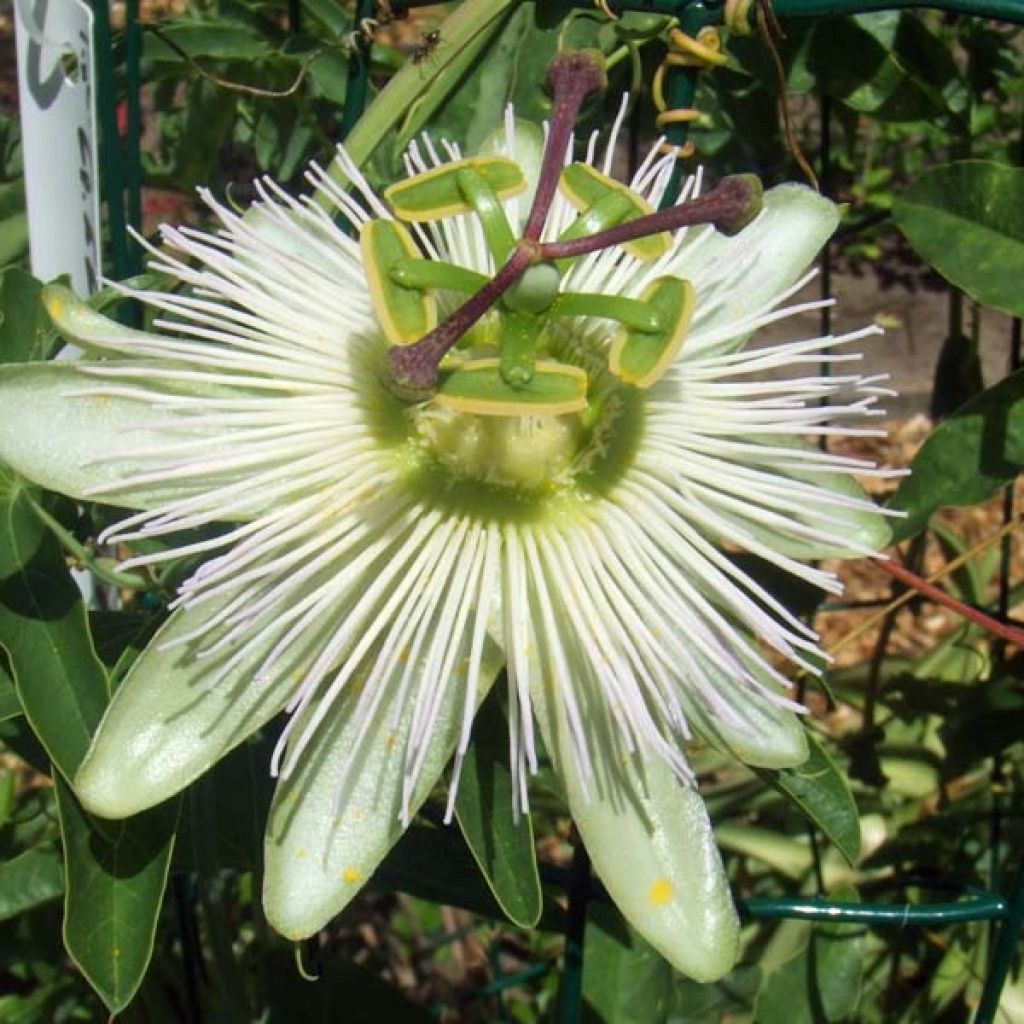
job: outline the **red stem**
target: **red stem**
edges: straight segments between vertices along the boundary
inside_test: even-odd
[[[892,576],[934,602],[948,608],[968,620],[980,626],[989,632],[1013,644],[1024,647],[1024,630],[1000,622],[989,615],[958,600],[945,591],[894,561],[887,559],[878,559],[877,564]]]

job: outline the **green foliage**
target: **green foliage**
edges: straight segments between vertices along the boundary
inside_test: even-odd
[[[854,1019],[858,1007],[864,967],[864,939],[866,928],[860,924],[815,924],[808,929],[805,942],[796,954],[766,976],[759,991],[755,1008],[755,1024],[833,1024]],[[843,902],[856,901],[856,891],[841,888],[829,894],[832,899]]]
[[[1024,301],[1019,284],[1024,270],[1024,171],[989,161],[961,161],[938,167],[919,178],[893,205],[894,221],[922,258],[977,302],[1018,315],[1024,314]]]
[[[92,733],[106,705],[108,695],[106,676],[92,649],[82,596],[67,572],[59,546],[36,515],[29,487],[8,471],[0,467],[0,577],[4,582],[0,597],[0,637],[8,655],[18,695],[27,717],[51,759],[67,779],[72,777],[86,750]]]
[[[860,825],[856,806],[845,777],[828,754],[814,738],[808,735],[809,755],[804,763],[796,767],[774,771],[758,770],[758,774],[769,784],[795,803],[836,846],[851,865],[857,861],[860,853]]]
[[[473,739],[464,762],[455,808],[457,820],[468,845],[495,898],[511,921],[521,927],[529,928],[537,925],[542,909],[542,897],[536,862],[532,824],[528,813],[516,818],[513,812],[513,789],[508,763],[508,724],[498,701],[500,685],[485,700],[474,721]]]
[[[87,814],[62,779],[56,779],[56,789],[66,867],[64,938],[68,952],[112,1014],[121,1011],[131,1002],[148,968],[173,846],[177,806],[164,806],[119,822],[102,821]]]
[[[602,905],[593,908],[588,918],[584,942],[585,949],[583,987],[585,1006],[584,1020],[591,1024],[639,1024],[666,1019],[671,1008],[674,984],[673,972],[665,960],[647,943],[631,929],[613,909]]]
[[[546,767],[532,785],[533,820],[513,821],[504,716],[496,697],[488,698],[476,722],[456,807],[460,830],[441,827],[432,800],[378,868],[365,893],[300,952],[320,983],[300,979],[291,946],[268,930],[260,908],[263,830],[273,785],[265,770],[277,731],[273,723],[226,756],[187,790],[179,818],[177,803],[116,824],[88,816],[64,784],[81,759],[109,697],[153,633],[176,584],[194,565],[178,563],[110,585],[112,563],[94,539],[113,513],[91,504],[55,500],[0,467],[0,972],[0,1022],[99,1020],[116,1011],[120,1022],[179,1024],[194,999],[206,1020],[333,1021],[340,1005],[353,1021],[553,1020],[567,913],[560,902],[567,808]],[[889,654],[826,673],[840,710],[814,731],[807,761],[794,769],[749,771],[707,747],[692,751],[733,889],[744,896],[812,895],[821,879],[832,898],[850,900],[850,882],[871,900],[927,902],[945,886],[983,887],[1020,842],[1024,756],[1020,658],[1006,660],[977,626],[964,625],[915,660]],[[832,191],[847,204],[840,250],[847,260],[892,268],[902,234],[922,259],[977,301],[1019,315],[1024,187],[1016,168],[1024,71],[1018,31],[987,22],[949,24],[929,14],[883,13],[793,22],[780,48],[798,136],[813,158],[818,126],[810,96],[829,96],[836,126]],[[713,986],[684,980],[595,892],[586,924],[583,973],[584,1019],[605,1024],[967,1022],[985,966],[984,929],[974,924],[935,932],[748,920],[738,968]],[[281,5],[258,0],[201,0],[144,36],[143,69],[158,139],[143,152],[147,184],[184,191],[266,172],[294,180],[310,156],[329,161],[349,86],[351,4],[302,0],[302,35],[290,36]],[[414,63],[409,45],[443,16],[436,9],[406,32],[404,52],[379,33],[371,53],[371,98],[404,66],[408,98],[360,140],[374,178],[391,178],[406,143],[421,131],[472,151],[500,128],[506,103],[533,120],[551,113],[542,73],[559,44],[597,48],[609,58],[611,89],[586,109],[580,134],[609,125],[623,88],[648,82],[663,52],[664,19],[633,15],[616,22],[560,1],[512,4],[472,30],[458,51]],[[977,506],[1015,479],[1024,461],[1023,370],[980,392],[974,339],[952,332],[937,378],[943,416],[889,503],[908,516],[892,522],[895,542],[926,536],[949,560],[966,552],[969,542],[934,516],[941,508]],[[729,65],[701,80],[694,140],[717,171],[758,169],[769,180],[796,174],[776,118],[776,72],[760,40],[732,38]],[[0,278],[0,361],[51,359],[60,342],[38,300],[39,284],[18,268]],[[27,245],[19,144],[15,122],[0,118],[0,269],[24,262]],[[998,552],[970,559],[947,584],[963,601],[992,608]],[[800,615],[814,616],[823,596],[763,563],[755,577]],[[107,585],[89,608],[67,572],[69,561]],[[653,112],[641,88],[630,117],[644,139],[653,134]],[[1006,811],[1006,844],[991,851],[987,824],[996,805]],[[457,986],[447,980],[467,951],[478,956]],[[174,900],[163,898],[168,874],[174,877]]]
[[[893,521],[894,540],[903,540],[919,533],[934,512],[943,507],[972,505],[984,501],[1000,487],[1012,482],[1024,463],[1024,371],[1019,370],[970,401],[934,430],[912,462],[910,476],[904,479],[890,503],[892,508],[906,511],[906,518]]]

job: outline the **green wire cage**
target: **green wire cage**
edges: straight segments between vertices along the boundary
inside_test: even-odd
[[[845,903],[810,897],[739,899],[738,906],[745,919],[797,919],[821,922],[850,922],[881,928],[942,928],[966,922],[991,922],[993,942],[974,1024],[993,1024],[1001,995],[1012,968],[1024,914],[1024,873],[1018,869],[1015,878],[998,878],[1002,825],[998,799],[991,819],[992,869],[989,888],[955,893],[949,901],[930,903]],[[143,43],[138,0],[126,0],[124,29],[114,39],[107,2],[92,0],[97,55],[96,86],[101,148],[101,195],[106,211],[109,245],[105,266],[111,278],[125,278],[141,272],[141,251],[130,240],[125,228],[141,225],[142,191],[140,64]],[[583,938],[589,904],[604,897],[591,877],[586,851],[578,844],[569,871],[546,870],[544,880],[564,888],[568,902],[565,969],[561,984],[561,1021],[572,1024],[583,1019],[582,970],[586,952]],[[928,4],[905,0],[773,0],[774,13],[781,18],[809,18],[922,6],[962,15],[1024,23],[1024,0],[933,0]],[[613,14],[629,11],[673,17],[687,34],[697,36],[703,28],[720,26],[736,14],[724,0],[602,0],[596,6]],[[366,39],[356,36],[342,119],[343,137],[356,123],[368,101],[370,73]],[[697,68],[675,67],[668,70],[664,87],[669,108],[689,108],[695,97]],[[832,177],[829,100],[822,98],[818,175],[827,194]],[[1014,320],[1009,344],[1011,369],[1020,364],[1021,324]],[[355,0],[354,23],[374,17],[378,0]],[[687,123],[668,124],[666,133],[671,144],[682,147],[687,142]],[[1008,545],[1003,546],[1000,589],[1005,603],[1009,570]],[[301,15],[298,0],[288,0],[289,27],[297,33]],[[823,256],[822,290],[827,294],[831,287],[828,249]],[[521,974],[492,982],[492,991],[526,979]],[[576,0],[576,8],[594,10],[596,0]],[[433,0],[406,0],[402,7],[426,6]],[[822,310],[822,332],[829,331],[829,309]],[[757,8],[749,3],[742,15],[752,19]],[[124,115],[119,131],[117,109],[122,100]],[[1010,520],[1013,508],[1007,500],[1006,519]]]

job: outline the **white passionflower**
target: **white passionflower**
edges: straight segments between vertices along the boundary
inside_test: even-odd
[[[388,302],[367,224],[395,221],[341,149],[348,193],[315,164],[307,174],[315,197],[295,200],[269,181],[257,182],[258,202],[241,217],[204,192],[218,229],[166,228],[150,265],[182,283],[173,291],[122,290],[158,312],[151,331],[134,331],[102,317],[56,286],[45,295],[53,319],[86,360],[0,368],[0,455],[27,478],[71,496],[138,508],[103,540],[147,543],[126,567],[188,557],[207,558],[181,587],[172,614],[117,691],[74,785],[85,806],[102,817],[127,817],[172,796],[282,710],[290,715],[270,768],[279,779],[266,833],[266,915],[290,937],[314,933],[360,889],[454,757],[456,780],[477,706],[507,663],[511,762],[523,810],[542,737],[599,876],[629,920],[682,971],[706,980],[726,972],[734,959],[738,925],[707,817],[684,752],[693,734],[756,765],[799,764],[807,751],[796,705],[770,651],[813,673],[821,654],[814,634],[729,556],[742,549],[834,594],[839,580],[809,559],[872,555],[886,542],[885,522],[851,477],[886,471],[820,450],[807,439],[875,432],[861,423],[877,414],[878,378],[815,373],[816,363],[847,364],[849,346],[875,329],[746,350],[757,329],[821,304],[787,305],[838,219],[833,204],[799,185],[767,191],[759,217],[733,238],[706,226],[678,230],[651,260],[616,246],[565,263],[553,277],[558,291],[636,300],[617,309],[628,321],[659,279],[690,281],[685,339],[648,381],[609,361],[629,325],[572,311],[545,330],[536,372],[568,375],[587,400],[569,413],[528,404],[499,415],[470,386],[409,403],[388,386]],[[415,239],[409,265],[445,264],[493,277],[494,251],[477,215],[458,209],[384,238]],[[482,318],[445,360],[448,368],[497,364],[510,310],[499,306]],[[672,159],[650,154],[621,195],[657,209],[672,171]],[[493,149],[536,179],[537,132],[510,119]],[[553,201],[541,239],[557,239],[584,215],[569,187]],[[414,183],[443,178],[446,160],[426,140],[406,157]],[[435,323],[464,300],[443,286],[412,290]],[[581,174],[605,191],[620,117],[598,165],[592,138]],[[500,202],[516,238],[527,212],[521,195]]]

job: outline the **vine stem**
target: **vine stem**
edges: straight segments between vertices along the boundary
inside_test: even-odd
[[[894,561],[889,559],[879,559],[876,563],[893,577],[934,602],[948,608],[964,618],[978,625],[1009,643],[1024,647],[1024,630],[1001,622],[990,615],[959,600],[929,581]]]
[[[1002,527],[999,531],[977,543],[961,555],[946,564],[937,572],[927,577],[927,583],[936,583],[970,561],[984,550],[1006,537],[1021,524],[1021,519],[1015,519]],[[834,654],[896,610],[914,598],[914,590],[908,590],[884,606],[879,612],[870,616],[848,632],[829,648],[829,654]]]

